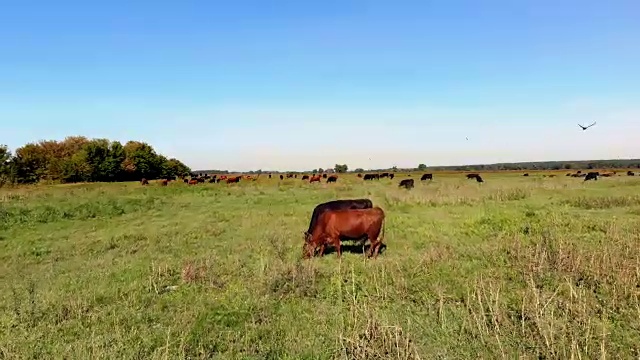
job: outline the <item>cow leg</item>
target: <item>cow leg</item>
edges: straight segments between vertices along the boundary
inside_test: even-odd
[[[373,257],[371,256],[377,257],[378,252],[381,245],[381,241],[379,238],[380,234],[380,230],[374,230],[374,231],[368,234],[371,243],[369,251],[368,257]]]
[[[334,236],[331,240],[333,246],[335,247],[337,256],[339,259],[341,256],[341,244],[339,236],[335,237]]]
[[[381,240],[380,242],[379,240],[376,244],[376,245],[373,257],[375,258],[373,259],[377,258],[379,251],[380,248],[382,244]]]

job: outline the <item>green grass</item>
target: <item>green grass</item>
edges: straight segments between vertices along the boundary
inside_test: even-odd
[[[88,184],[26,187],[0,190],[0,358],[166,359],[171,358],[298,359],[571,358],[637,358],[640,354],[640,178],[614,177],[583,183],[582,179],[523,177],[514,174],[486,173],[482,186],[458,174],[436,175],[433,183],[418,183],[410,192],[396,187],[399,179],[368,182],[347,175],[332,185],[262,178],[258,182],[188,186],[175,182],[168,186],[128,184]],[[366,197],[386,211],[385,251],[374,261],[354,252],[302,261],[303,233],[314,205],[331,199]]]

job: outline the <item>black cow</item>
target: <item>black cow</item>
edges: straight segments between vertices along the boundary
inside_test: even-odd
[[[334,175],[333,175],[329,177],[328,176],[326,183],[330,183],[334,182],[333,183],[337,182],[338,177]]]
[[[374,179],[373,174],[365,174],[363,178],[365,180],[372,180]]]
[[[271,179],[272,177],[271,173],[270,175],[269,173],[268,178]]]
[[[410,189],[414,187],[414,180],[412,179],[404,179],[400,181],[399,186],[399,187],[403,187],[406,189]]]
[[[319,204],[314,208],[308,229],[305,233],[305,241],[309,241],[311,235],[317,223],[319,216],[326,211],[331,210],[363,209],[372,208],[373,206],[372,201],[368,199],[345,199],[341,200],[336,200],[323,203]],[[344,238],[350,240],[359,240],[357,239],[350,239]]]
[[[523,175],[524,177],[528,177],[529,175],[529,173],[524,173]]]
[[[322,176],[325,180],[327,178],[327,174],[325,173],[323,173]]]
[[[421,178],[421,181],[429,180],[433,180],[433,174],[429,173],[427,174],[423,174]]]
[[[282,175],[279,176],[281,181],[282,180],[284,179],[284,176]]]
[[[387,172],[383,172],[385,173],[380,174],[380,178],[382,178],[389,177],[389,173]]]
[[[392,173],[389,175],[390,180],[391,179],[393,179],[395,175]]]
[[[635,176],[635,173],[632,171],[627,171],[627,176]]]
[[[309,176],[308,175],[304,175],[303,177],[302,175],[302,180],[308,180],[309,178]]]
[[[480,175],[479,174],[473,173],[469,174],[466,175],[467,179],[471,179],[476,178]]]
[[[584,179],[584,181],[593,180],[598,180],[599,173],[597,172],[589,172]]]
[[[480,175],[478,173],[475,177],[478,183],[483,183],[484,181]]]

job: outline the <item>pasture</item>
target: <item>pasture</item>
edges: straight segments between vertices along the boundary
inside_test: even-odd
[[[85,184],[24,187],[0,190],[0,358],[150,359],[199,358],[250,359],[340,359],[605,358],[638,358],[640,350],[640,177],[619,176],[586,182],[563,175],[546,179],[537,174],[481,172],[485,183],[465,179],[463,174],[435,173],[433,182],[421,182],[415,172],[416,187],[407,191],[396,186],[405,176],[364,182],[353,175],[342,175],[336,184],[310,184],[299,179],[261,179],[233,184],[200,184],[192,186],[176,181],[163,188],[155,181],[144,187],[137,183]],[[374,260],[365,260],[359,249],[344,250],[341,261],[333,254],[302,261],[303,234],[315,205],[332,199],[365,197],[386,211],[384,244],[388,247]]]

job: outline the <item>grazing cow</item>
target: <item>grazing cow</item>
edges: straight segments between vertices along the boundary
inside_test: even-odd
[[[389,173],[387,172],[383,172],[385,173],[380,174],[380,178],[384,178],[389,176]]]
[[[374,178],[372,174],[365,174],[363,179],[366,181],[367,180],[373,180],[373,178]]]
[[[376,258],[384,238],[384,225],[385,213],[380,207],[375,208],[365,209],[330,210],[325,212],[319,217],[318,222],[310,237],[309,241],[305,241],[303,249],[303,257],[308,258],[315,255],[316,250],[319,246],[321,257],[324,253],[325,247],[327,244],[331,245],[336,249],[337,257],[341,257],[341,246],[340,241],[341,237],[358,238],[360,239],[366,237],[371,243],[367,256]]]
[[[480,175],[475,173],[471,173],[466,175],[467,179],[472,179],[477,177],[478,176]]]
[[[163,179],[160,181],[160,185],[162,186],[166,186],[168,185],[168,181],[167,179]]]
[[[215,181],[217,182],[215,183],[221,183],[219,182],[223,179],[220,178],[217,178]]]
[[[294,178],[297,178],[297,174],[296,175],[295,173]]]
[[[389,175],[390,180],[391,179],[393,179],[395,175],[392,173]]]
[[[191,185],[197,185],[198,183],[199,182],[195,179],[190,179],[192,180],[189,180],[188,184]]]
[[[225,180],[229,177],[225,175],[224,175],[222,175],[218,178],[221,180]]]
[[[309,178],[309,176],[307,175],[303,175],[301,180],[308,180]]]
[[[421,181],[429,180],[433,180],[433,174],[429,173],[427,174],[423,174],[421,178]]]
[[[586,176],[584,180],[584,181],[593,180],[598,180],[599,173],[597,172],[589,172]]]
[[[227,178],[226,183],[228,184],[235,183],[239,183],[241,179],[241,176],[234,176],[236,177],[231,177]]]
[[[480,175],[478,174],[477,173],[476,177],[475,177],[478,183],[483,183],[484,181]]]
[[[339,200],[336,200],[323,203],[320,204],[315,207],[312,213],[308,230],[304,232],[305,237],[305,241],[308,242],[312,233],[315,228],[318,221],[320,215],[327,211],[334,210],[357,209],[368,209],[373,207],[372,201],[368,199],[343,199]]]
[[[362,178],[362,174],[358,173],[357,176],[358,178]]]
[[[285,178],[283,177],[285,176],[281,175],[279,176],[280,180],[283,180]]]
[[[214,177],[213,177],[209,179],[209,183],[215,183],[217,179]]]
[[[635,176],[635,173],[632,171],[627,171],[627,176]]]
[[[338,177],[335,175],[331,175],[333,176],[328,177],[326,183],[330,183],[334,182],[333,183],[337,182]]]
[[[184,183],[188,183],[189,181],[189,179],[185,178],[183,180]]]
[[[149,183],[147,179],[146,178],[142,178],[141,181],[141,185],[148,185]]]
[[[198,183],[204,183],[205,181],[206,180],[202,177],[198,177],[200,178],[197,178]]]
[[[403,187],[408,190],[414,187],[414,180],[412,179],[404,179],[400,181],[399,186],[399,187]]]
[[[320,183],[321,181],[321,176],[319,175],[317,175],[312,177],[309,180],[310,183],[316,182]]]
[[[572,176],[572,174],[571,173],[568,173],[564,176],[570,177],[568,176]]]
[[[270,175],[269,173],[268,178],[271,179],[272,177],[271,173]]]
[[[323,173],[322,176],[322,178],[326,179],[327,178],[327,174],[325,173]]]
[[[529,175],[529,173],[524,173],[523,175],[524,177],[528,177]]]
[[[295,175],[291,174],[287,174],[286,176],[287,178],[291,178]]]

